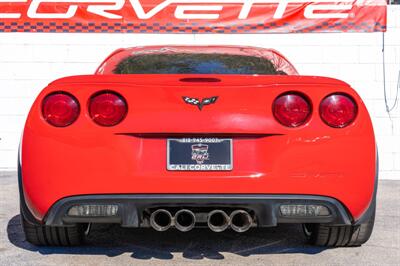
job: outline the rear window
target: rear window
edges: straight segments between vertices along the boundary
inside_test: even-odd
[[[118,63],[113,71],[114,74],[264,74],[268,74],[273,75],[286,73],[276,70],[272,62],[266,58],[242,55],[222,54],[203,54],[175,53],[173,54],[151,54],[133,55],[125,58]]]

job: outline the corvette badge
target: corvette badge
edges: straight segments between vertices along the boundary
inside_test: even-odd
[[[205,98],[201,99],[201,100],[197,98],[193,98],[185,96],[182,97],[185,103],[193,105],[195,105],[199,108],[200,112],[204,106],[207,105],[213,104],[217,101],[218,97],[219,96],[214,96],[209,98]]]

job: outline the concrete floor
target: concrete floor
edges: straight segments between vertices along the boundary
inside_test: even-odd
[[[379,185],[377,214],[374,231],[370,240],[363,247],[327,249],[306,245],[300,226],[296,225],[282,225],[275,228],[265,229],[253,229],[243,234],[234,233],[230,231],[217,234],[205,229],[198,229],[187,233],[183,233],[173,230],[161,233],[148,229],[124,229],[117,226],[102,225],[94,227],[85,246],[72,248],[50,247],[36,247],[26,242],[21,227],[18,206],[18,193],[16,173],[8,172],[0,173],[0,265],[144,265],[323,265],[400,265],[400,181],[380,181]]]

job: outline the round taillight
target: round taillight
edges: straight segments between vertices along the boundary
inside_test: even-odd
[[[357,106],[353,99],[349,96],[344,94],[332,94],[323,99],[320,105],[319,111],[322,119],[326,124],[332,127],[337,128],[342,128],[347,126],[352,123],[355,119],[357,114]]]
[[[42,103],[42,115],[45,120],[50,124],[57,127],[65,127],[70,125],[78,118],[80,111],[79,103],[76,98],[69,94],[64,92],[56,92],[58,93],[53,93],[45,97]]]
[[[277,97],[274,102],[273,107],[273,113],[278,122],[285,126],[290,127],[297,127],[303,125],[308,119],[311,114],[312,109],[310,104],[306,97],[298,93],[287,93]]]
[[[107,91],[96,94],[90,99],[89,106],[89,113],[93,121],[98,124],[102,126],[112,126],[116,125],[122,121],[125,117],[127,113],[127,105],[125,99],[117,93]]]

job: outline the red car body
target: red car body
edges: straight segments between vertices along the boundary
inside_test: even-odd
[[[27,208],[36,220],[42,224],[53,225],[48,212],[61,201],[75,196],[102,195],[285,195],[319,196],[333,199],[341,204],[348,216],[347,224],[356,224],[367,212],[374,199],[377,167],[376,147],[371,120],[360,96],[347,83],[331,78],[297,75],[292,65],[276,51],[258,48],[224,47],[208,47],[210,53],[220,48],[225,53],[243,53],[243,49],[251,50],[253,54],[264,52],[270,54],[281,60],[281,64],[291,75],[158,74],[148,74],[116,75],[111,73],[116,63],[128,54],[150,51],[161,47],[141,47],[118,50],[105,60],[94,75],[77,76],[62,78],[51,83],[39,94],[28,115],[21,144],[21,188]],[[233,169],[229,171],[167,171],[167,138],[192,136],[232,138],[233,148]],[[100,91],[111,91],[123,96],[129,108],[124,120],[115,126],[104,127],[94,123],[88,111],[89,100]],[[42,114],[42,105],[46,96],[61,91],[73,95],[80,104],[80,113],[75,122],[67,127],[55,127],[46,122]],[[274,100],[285,92],[294,92],[305,96],[311,104],[311,113],[306,123],[297,127],[287,127],[278,122],[273,113]],[[342,128],[329,127],[322,119],[320,113],[320,105],[324,98],[334,93],[344,94],[352,98],[357,106],[357,116],[350,124]],[[218,102],[199,109],[182,101],[183,95],[200,99],[218,95]],[[169,47],[169,49],[185,49],[191,52],[199,51],[200,47]]]

